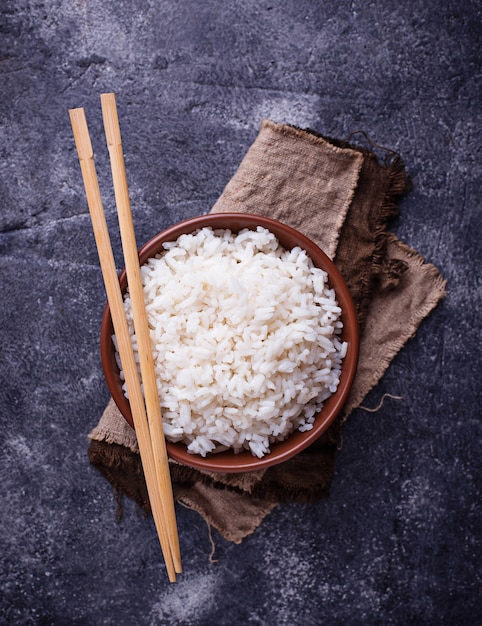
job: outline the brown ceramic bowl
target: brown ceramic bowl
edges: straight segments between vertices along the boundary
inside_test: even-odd
[[[356,313],[350,293],[341,275],[333,263],[319,247],[305,236],[286,224],[264,217],[249,214],[219,213],[196,217],[170,227],[157,235],[142,247],[139,252],[141,265],[162,250],[162,244],[167,241],[175,241],[180,235],[193,232],[200,228],[209,226],[221,229],[229,229],[235,233],[247,227],[255,230],[257,226],[262,226],[274,233],[282,246],[288,249],[298,246],[306,250],[315,265],[328,273],[330,287],[334,288],[338,302],[342,309],[343,332],[341,338],[348,343],[348,350],[343,362],[340,382],[337,390],[325,403],[322,409],[317,415],[312,429],[305,432],[294,431],[286,440],[271,445],[271,453],[257,459],[249,450],[236,454],[231,451],[209,454],[205,457],[189,453],[185,444],[167,442],[167,451],[171,458],[188,466],[208,471],[231,472],[246,472],[268,467],[289,459],[317,440],[339,413],[346,399],[354,378],[358,359],[359,337]],[[102,364],[108,387],[116,404],[129,424],[133,427],[133,420],[128,400],[124,396],[112,339],[113,329],[109,308],[106,304],[101,327],[101,354]],[[124,269],[120,276],[121,289],[125,292],[127,280]]]

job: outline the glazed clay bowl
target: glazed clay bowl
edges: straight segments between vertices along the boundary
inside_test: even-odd
[[[166,442],[168,456],[174,460],[191,467],[207,471],[237,473],[264,469],[290,459],[313,443],[327,430],[341,410],[351,387],[357,366],[359,346],[358,326],[354,305],[348,288],[342,276],[328,256],[311,240],[290,226],[269,218],[249,214],[227,213],[218,213],[195,217],[172,226],[156,235],[138,251],[141,265],[163,250],[163,242],[175,241],[180,235],[191,233],[201,228],[228,229],[235,233],[245,228],[255,230],[259,225],[272,232],[284,248],[289,249],[298,246],[305,250],[315,265],[327,273],[329,286],[335,290],[337,300],[342,310],[343,329],[340,340],[348,342],[348,349],[343,362],[340,380],[337,391],[328,398],[316,416],[312,429],[304,432],[295,431],[283,441],[272,444],[270,453],[259,459],[248,450],[236,454],[230,450],[209,454],[205,457],[187,452],[186,444]],[[102,365],[108,387],[113,399],[126,421],[133,427],[133,420],[129,404],[124,394],[112,339],[113,329],[110,311],[107,303],[102,317],[100,344]],[[127,282],[126,273],[124,269],[119,276],[122,292],[126,290]]]

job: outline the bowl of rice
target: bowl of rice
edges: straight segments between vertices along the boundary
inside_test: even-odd
[[[167,450],[173,460],[201,470],[219,472],[247,472],[266,468],[289,459],[316,441],[340,413],[354,379],[358,359],[359,337],[355,308],[347,285],[334,264],[315,243],[298,231],[279,221],[251,214],[219,213],[199,216],[179,223],[159,233],[139,250],[140,263]],[[108,388],[119,410],[133,428],[133,420],[109,310],[107,303],[101,323],[101,360]],[[135,339],[126,273],[124,269],[119,277],[135,353]]]

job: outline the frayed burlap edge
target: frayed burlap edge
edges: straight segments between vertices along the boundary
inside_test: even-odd
[[[403,347],[416,333],[421,323],[433,310],[445,296],[447,282],[440,274],[436,267],[426,261],[419,253],[397,239],[394,234],[388,236],[388,246],[387,251],[390,259],[399,259],[407,265],[395,299],[390,289],[375,294],[369,309],[364,334],[361,339],[359,361],[356,377],[343,411],[342,420],[345,421],[351,412],[360,405],[366,395],[381,379],[393,359]],[[416,299],[416,304],[411,305],[411,314],[404,327],[397,332],[393,338],[386,339],[387,329],[384,318],[399,319],[400,312],[408,302],[412,302]]]

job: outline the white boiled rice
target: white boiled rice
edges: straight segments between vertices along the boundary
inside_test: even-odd
[[[336,391],[347,346],[338,339],[342,329],[341,310],[336,301],[334,291],[327,286],[327,274],[314,266],[304,250],[297,248],[290,251],[283,249],[270,231],[258,226],[257,231],[245,229],[237,235],[228,230],[200,229],[194,234],[180,236],[176,242],[164,244],[165,252],[150,260],[141,268],[165,433],[168,440],[185,442],[190,452],[204,456],[209,452],[232,448],[236,453],[247,449],[259,458],[270,452],[270,444],[284,439],[294,430],[306,431],[312,428],[315,415],[329,396]],[[130,299],[126,293],[125,305],[134,347],[135,341]]]

